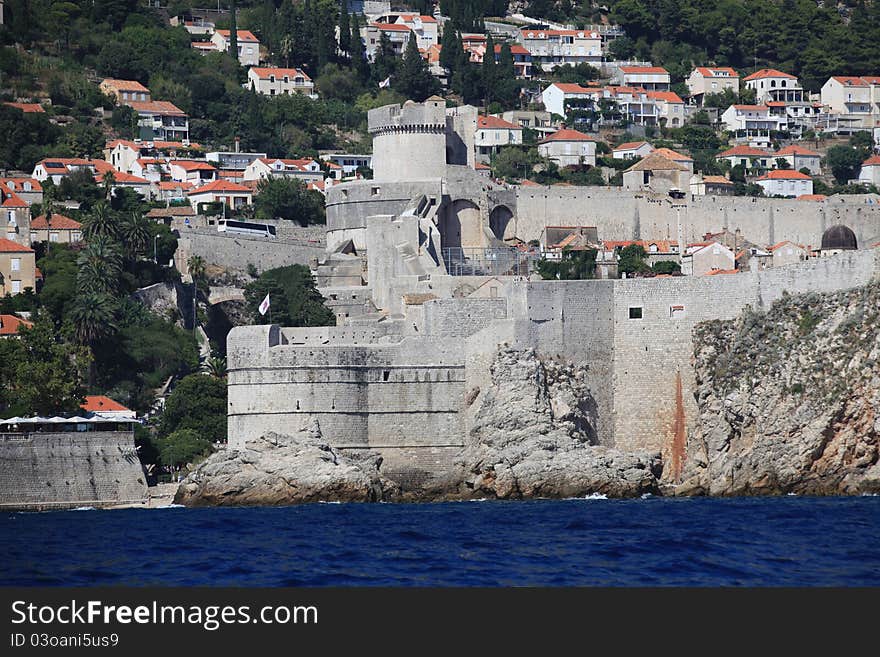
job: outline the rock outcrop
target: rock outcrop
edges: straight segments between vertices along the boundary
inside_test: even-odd
[[[747,495],[792,493],[822,495],[880,492],[880,468],[877,449],[880,442],[880,284],[874,284],[844,293],[802,295],[782,298],[765,314],[748,312],[735,321],[706,323],[695,328],[695,369],[700,422],[689,439],[682,483],[671,490],[676,494]]]
[[[491,365],[492,385],[480,398],[467,446],[457,460],[458,493],[464,497],[526,498],[545,497],[576,497],[596,493],[617,497],[635,496],[656,491],[661,466],[658,454],[628,454],[607,447],[590,444],[595,438],[595,407],[586,385],[586,368],[550,361],[542,362],[532,350],[520,351],[502,348]]]
[[[316,422],[291,437],[270,433],[257,440],[248,442],[243,450],[225,450],[214,454],[196,468],[181,484],[175,496],[175,503],[191,506],[269,506],[324,501],[380,501],[396,494],[398,487],[380,474],[381,458],[374,454],[359,457],[337,454],[322,438]]]

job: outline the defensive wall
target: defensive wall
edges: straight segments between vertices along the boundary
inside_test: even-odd
[[[765,270],[727,275],[618,280],[532,281],[518,275],[496,251],[507,251],[501,239],[540,240],[547,226],[595,225],[601,239],[678,239],[701,241],[706,232],[739,231],[744,239],[766,246],[786,239],[818,247],[825,228],[843,223],[854,231],[862,248],[880,240],[880,207],[875,196],[833,198],[822,202],[713,196],[676,199],[655,193],[591,187],[509,187],[493,183],[465,165],[473,111],[450,112],[431,100],[420,106],[410,103],[369,112],[377,179],[336,185],[327,192],[327,253],[317,269],[317,279],[341,326],[292,330],[275,326],[235,327],[228,335],[229,441],[234,448],[269,431],[294,433],[317,422],[326,441],[339,450],[377,450],[384,458],[383,472],[407,486],[420,486],[445,473],[468,436],[482,397],[492,384],[490,366],[499,346],[536,350],[541,357],[587,365],[587,394],[578,404],[592,424],[586,438],[596,444],[682,456],[687,435],[697,420],[692,363],[692,330],[697,321],[735,318],[745,307],[764,309],[785,292],[836,291],[866,284],[880,272],[878,249],[855,251]],[[479,258],[489,250],[504,267],[492,269]],[[469,259],[480,266],[459,267]]]
[[[259,273],[269,269],[296,264],[308,265],[314,260],[324,255],[325,249],[323,244],[300,239],[275,239],[253,236],[224,234],[210,229],[193,229],[185,231],[181,231],[175,256],[175,265],[182,274],[188,274],[187,262],[192,255],[201,256],[207,264],[211,264],[246,273],[249,265],[253,265]]]
[[[420,485],[446,472],[456,451],[465,443],[476,402],[489,384],[489,365],[499,345],[536,349],[541,357],[587,364],[590,399],[584,400],[584,410],[594,422],[593,442],[630,450],[661,451],[667,456],[681,445],[697,419],[692,364],[692,330],[696,322],[735,318],[746,306],[764,310],[785,292],[836,291],[866,284],[880,273],[880,250],[854,251],[773,269],[732,275],[619,280],[563,281],[499,280],[499,297],[472,296],[432,299],[406,309],[414,315],[333,328],[283,329],[276,326],[237,327],[229,334],[229,440],[235,447],[270,430],[291,434],[317,420],[325,440],[338,449],[372,449],[384,455],[386,474],[406,485]]]
[[[859,196],[844,200],[836,198],[822,202],[725,196],[690,196],[680,200],[661,195],[602,188],[552,186],[518,188],[513,216],[507,224],[506,235],[518,237],[524,241],[539,240],[545,227],[557,225],[596,225],[600,239],[618,240],[635,239],[677,239],[679,221],[685,241],[700,242],[706,233],[740,229],[744,238],[756,244],[768,246],[784,240],[819,247],[824,230],[835,224],[845,224],[853,230],[861,246],[880,241],[880,199],[872,195]]]
[[[125,504],[146,504],[148,495],[145,477],[135,449],[131,432],[95,431],[91,432],[27,433],[0,433],[0,510],[41,510],[71,508],[86,506],[103,507]]]

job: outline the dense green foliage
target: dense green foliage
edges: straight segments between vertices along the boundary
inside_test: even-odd
[[[181,379],[167,399],[158,429],[159,437],[167,437],[181,430],[190,430],[209,442],[225,442],[227,434],[227,394],[225,381],[206,374],[194,373]]]
[[[644,273],[651,270],[645,260],[647,255],[643,247],[637,244],[631,244],[620,249],[618,254],[619,258],[618,263],[618,273],[629,275]]]
[[[284,326],[326,326],[335,325],[335,317],[323,303],[323,298],[315,287],[314,280],[307,266],[301,265],[293,265],[269,270],[262,273],[258,279],[248,284],[245,289],[245,297],[248,309],[255,323],[265,324],[270,322]],[[270,312],[264,316],[259,314],[258,307],[268,293],[270,300]]]
[[[880,68],[880,50],[876,46],[880,37],[880,3],[850,2],[849,21],[846,25],[835,5],[804,0],[617,0],[611,4],[611,19],[623,27],[634,43],[634,54],[652,59],[668,67],[674,78],[683,79],[694,65],[711,61],[744,69],[771,65],[801,77],[806,88],[815,91],[832,75],[844,71],[849,75],[871,74]]]
[[[21,328],[17,339],[9,338],[0,340],[0,413],[5,417],[37,414],[51,416],[62,413],[77,411],[86,391],[85,380],[91,358],[87,349],[69,344],[59,337],[52,323],[48,318],[38,315],[32,329]]]
[[[258,193],[255,199],[256,213],[257,217],[264,220],[271,220],[277,218],[298,222],[302,225],[325,223],[325,213],[323,197],[320,192],[308,190],[302,181],[293,179],[273,178],[267,178],[260,181],[257,189]]]
[[[593,248],[583,250],[565,250],[560,260],[552,260],[542,259],[536,263],[536,270],[544,280],[576,280],[593,278],[595,273],[597,251]]]

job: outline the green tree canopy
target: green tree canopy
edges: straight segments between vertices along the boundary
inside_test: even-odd
[[[319,192],[308,190],[303,182],[295,179],[277,178],[267,178],[260,181],[257,188],[258,193],[255,199],[256,213],[258,217],[264,220],[270,220],[278,218],[298,222],[302,225],[325,223],[325,215],[323,198]]]
[[[838,145],[830,147],[826,154],[826,164],[839,184],[845,184],[849,181],[857,177],[859,171],[864,158],[863,154],[860,149],[845,145]]]
[[[211,442],[225,442],[227,435],[227,395],[225,381],[216,378],[206,374],[196,373],[182,378],[167,398],[159,425],[159,435],[164,438],[182,430],[191,430],[200,438]]]
[[[543,259],[539,261],[536,266],[537,271],[544,280],[571,280],[592,279],[595,274],[597,250],[593,249],[578,250],[565,250],[560,260],[551,260]]]
[[[269,315],[263,316],[259,314],[258,307],[268,293],[270,298],[271,312],[271,322],[285,326],[324,326],[335,325],[335,317],[323,303],[323,298],[315,287],[314,280],[308,267],[300,264],[264,271],[257,280],[248,284],[245,289],[245,299],[253,320],[257,323],[269,323]]]

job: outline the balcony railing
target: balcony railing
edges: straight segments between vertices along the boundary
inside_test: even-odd
[[[448,247],[441,250],[449,274],[453,276],[528,276],[533,268],[533,262],[537,256],[528,254],[511,248],[474,248]]]

